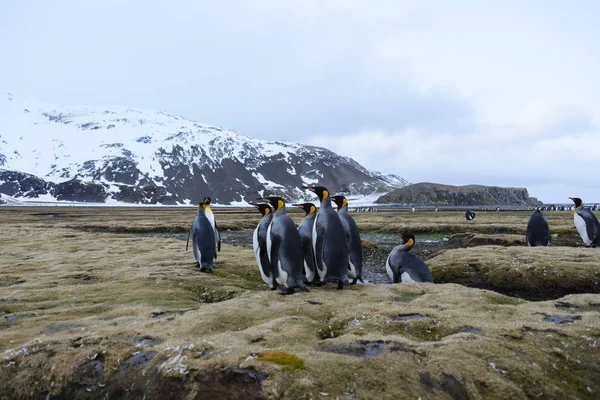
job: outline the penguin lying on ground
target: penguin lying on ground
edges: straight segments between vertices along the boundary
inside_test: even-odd
[[[475,217],[475,213],[473,211],[469,210],[467,210],[465,214],[465,217],[467,221],[473,220]]]
[[[267,232],[273,217],[272,208],[269,203],[262,203],[253,205],[261,212],[262,218],[254,231],[253,238],[253,248],[261,276],[264,282],[274,291],[277,287],[277,283],[276,279],[277,269],[272,268],[267,251]]]
[[[530,218],[527,226],[526,241],[529,246],[547,246],[551,240],[550,231],[545,217],[542,212],[539,208],[535,208],[535,209]]]
[[[284,295],[293,294],[295,286],[304,291],[309,291],[303,280],[303,265],[304,257],[300,237],[295,224],[287,214],[284,200],[279,197],[258,198],[258,200],[270,203],[274,209],[272,221],[268,228],[267,235],[267,249],[271,266],[271,270],[277,269],[276,279],[277,283],[285,287],[279,293]]]
[[[407,232],[398,235],[403,239],[403,244],[395,247],[391,252],[386,261],[386,270],[393,283],[424,282],[433,282],[433,280],[431,272],[424,262],[416,256],[409,253],[410,249],[415,245],[415,239],[413,234]]]
[[[351,284],[356,284],[357,280],[359,280],[364,283],[362,276],[362,245],[358,228],[356,223],[352,217],[348,212],[348,203],[346,198],[341,195],[337,195],[330,198],[337,204],[337,211],[345,231],[347,239],[349,256],[349,266],[348,275],[352,280]]]
[[[301,204],[293,204],[305,211],[305,217],[298,228],[304,253],[304,275],[307,282],[312,283],[321,280],[316,272],[315,258],[314,255],[312,234],[315,220],[317,213],[317,209],[315,205],[311,203],[303,203]]]
[[[332,206],[329,192],[325,187],[319,186],[312,187],[302,187],[313,192],[320,198],[320,207],[314,224],[312,237],[317,269],[321,282],[334,281],[338,282],[338,289],[343,289],[343,285],[348,282],[348,278],[347,274],[349,262],[348,247],[347,245],[346,234],[339,216]]]
[[[212,225],[206,215],[206,207],[210,208],[208,204],[198,203],[198,212],[193,222],[192,227],[190,232],[192,237],[193,250],[194,256],[197,262],[197,268],[202,272],[207,271],[212,272],[214,268],[213,260],[217,258],[217,251],[215,237],[215,232]],[[188,236],[188,243],[186,243],[186,251],[188,247],[190,234]]]
[[[574,218],[574,222],[578,232],[586,246],[593,247],[600,245],[600,223],[594,213],[583,206],[583,201],[579,198],[570,198],[575,203]]]

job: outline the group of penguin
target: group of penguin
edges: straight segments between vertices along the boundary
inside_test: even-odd
[[[362,282],[362,245],[357,225],[348,212],[348,201],[343,195],[331,196],[327,188],[321,186],[303,187],[319,196],[320,204],[319,209],[312,203],[293,204],[305,211],[305,217],[298,228],[287,214],[285,201],[280,197],[257,198],[261,203],[254,204],[262,216],[253,234],[253,249],[262,279],[273,290],[282,285],[281,294],[293,294],[295,288],[309,292],[307,285],[321,286],[329,282],[337,282],[337,288],[342,290],[344,285]],[[194,255],[198,271],[214,271],[214,261],[221,246],[221,237],[210,205],[211,199],[207,197],[198,206],[198,211],[192,225],[186,246],[187,251],[191,235]],[[431,271],[422,260],[409,252],[416,242],[413,233],[406,232],[399,235],[404,243],[393,248],[386,261],[386,271],[393,283],[406,282],[433,282]],[[575,204],[574,223],[585,245],[589,247],[600,246],[600,223],[594,214],[584,206],[581,198],[571,198]],[[551,239],[548,224],[540,208],[536,208],[530,218],[527,226],[526,241],[529,246],[547,246]],[[466,219],[473,220],[474,213],[467,210]],[[336,204],[337,212],[333,207],[332,202]]]
[[[574,216],[574,224],[585,245],[589,247],[593,247],[600,246],[600,223],[592,211],[585,207],[581,198],[569,198],[575,203]],[[530,218],[527,226],[526,241],[529,246],[546,246],[551,242],[551,237],[549,227],[541,209],[536,207]]]

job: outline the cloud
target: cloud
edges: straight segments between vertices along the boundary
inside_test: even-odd
[[[452,183],[484,183],[528,186],[533,194],[553,202],[577,191],[600,201],[600,191],[594,168],[600,119],[600,41],[596,15],[600,14],[600,3],[590,0],[570,4],[560,1],[531,1],[475,2],[320,0],[286,1],[172,1],[61,1],[14,2],[0,7],[0,87],[47,101],[69,104],[111,104],[163,110],[209,124],[224,126],[252,137],[316,143],[351,156],[371,168],[397,173],[413,181],[424,180]]]

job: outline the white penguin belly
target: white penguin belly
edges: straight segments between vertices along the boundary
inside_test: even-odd
[[[392,282],[394,281],[394,276],[393,271],[390,264],[390,258],[389,255],[386,261],[386,271]]]
[[[353,279],[357,278],[358,277],[357,270],[356,266],[351,262],[349,262],[349,267],[348,276]]]
[[[254,232],[253,239],[253,248],[256,259],[262,279],[267,285],[272,286],[272,282],[271,279],[264,274],[263,267],[261,262],[260,253],[260,247],[258,241],[258,230],[259,228],[257,227]]]
[[[574,222],[578,232],[580,235],[586,246],[590,246],[592,242],[588,236],[586,227],[586,223],[584,219],[578,214],[574,212]]]
[[[266,242],[267,254],[268,258],[271,263],[274,261],[272,260],[271,259],[271,251],[272,247],[271,232],[272,223],[268,226],[266,237]]]
[[[313,248],[315,261],[315,265],[317,269],[319,268],[319,264],[317,260],[318,255],[316,246],[317,240],[317,222],[320,215],[320,210],[315,218],[315,220],[313,226],[312,234]],[[322,260],[322,263],[323,271],[319,273],[321,281],[323,282],[325,281],[325,277],[327,274],[327,266],[324,260]]]
[[[412,278],[408,272],[403,272],[401,275],[401,281],[404,283],[416,283],[417,281]]]
[[[282,269],[280,260],[277,260],[278,272],[278,276],[279,275],[276,279],[277,283],[285,287],[288,287],[287,283],[288,273]]]
[[[308,281],[311,282],[313,281],[315,272],[310,270],[310,269],[306,261],[307,260],[304,260],[304,264],[305,274]]]

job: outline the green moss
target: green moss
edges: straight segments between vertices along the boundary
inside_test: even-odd
[[[266,350],[258,353],[257,360],[265,361],[274,363],[285,366],[291,369],[305,369],[305,364],[304,360],[295,355],[280,351]]]

